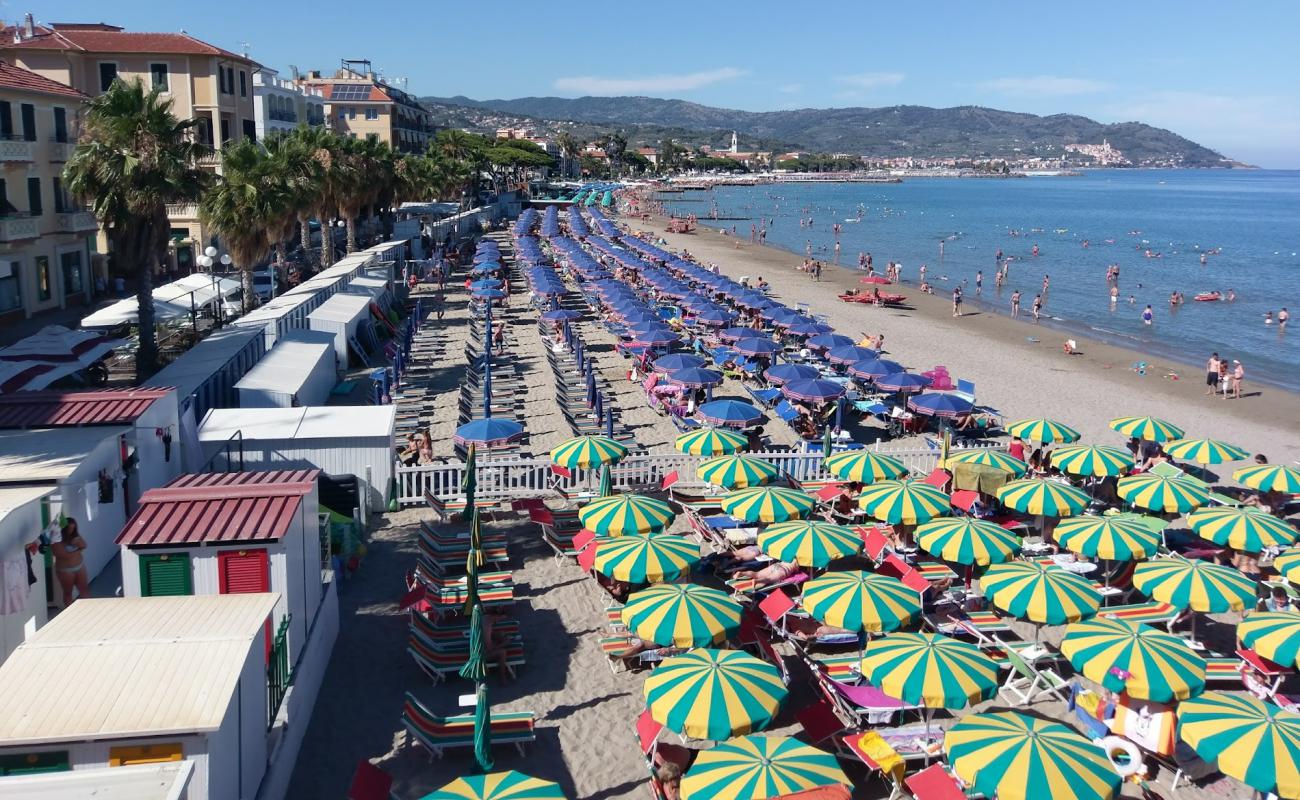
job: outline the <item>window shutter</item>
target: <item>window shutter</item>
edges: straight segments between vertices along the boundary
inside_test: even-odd
[[[33,753],[13,753],[0,755],[0,775],[13,775],[37,773],[66,771],[70,769],[68,751],[46,751]]]
[[[114,767],[153,763],[178,762],[183,759],[183,752],[181,743],[177,742],[145,745],[110,747],[109,766]]]
[[[245,593],[260,593],[270,591],[269,582],[269,563],[268,552],[264,549],[253,549],[249,550],[229,550],[220,552],[218,556],[219,572],[219,590],[222,594]]]
[[[141,576],[141,594],[146,597],[169,596],[183,596],[193,594],[190,558],[187,554],[163,554],[159,555],[140,556]]]

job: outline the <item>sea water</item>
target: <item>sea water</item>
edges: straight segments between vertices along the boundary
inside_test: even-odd
[[[1181,379],[1201,379],[1201,366],[1212,352],[1244,362],[1248,378],[1300,390],[1300,262],[1300,171],[1230,170],[1096,170],[1073,176],[1006,178],[909,178],[894,184],[838,183],[787,183],[662,195],[661,199],[677,214],[697,214],[702,224],[734,229],[747,242],[753,225],[767,227],[766,243],[791,251],[796,265],[810,244],[814,258],[835,264],[833,224],[840,224],[838,265],[857,270],[859,252],[871,254],[878,274],[890,260],[902,264],[906,293],[916,293],[921,264],[937,296],[948,297],[955,285],[963,285],[966,311],[1009,314],[1009,294],[1019,288],[1023,316],[1050,275],[1043,311],[1049,325],[1186,363]],[[1283,306],[1294,316],[1285,334],[1264,322],[1266,311],[1276,316]],[[1029,321],[1023,335],[1057,344],[1063,337]],[[999,291],[994,284],[999,249],[1010,260],[1009,280]],[[1118,302],[1112,305],[1105,274],[1112,263],[1120,268]],[[1196,293],[1236,293],[1234,302],[1195,302]],[[1153,324],[1145,325],[1140,316],[1148,303],[1154,310]],[[1173,308],[1168,300],[1175,290],[1184,293],[1184,304]],[[975,278],[983,270],[983,292],[976,296]],[[709,214],[746,219],[710,222]]]

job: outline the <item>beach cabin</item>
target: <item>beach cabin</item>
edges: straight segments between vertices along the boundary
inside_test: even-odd
[[[114,541],[128,515],[129,499],[123,491],[124,470],[123,454],[127,449],[126,439],[133,431],[127,426],[83,427],[0,431],[0,488],[37,487],[52,489],[51,498],[59,504],[61,513],[77,520],[80,534],[88,542],[84,560],[92,581],[113,558],[117,551]],[[53,591],[54,604],[61,604],[61,593]]]
[[[17,772],[0,778],[0,800],[148,800],[188,800],[191,796],[188,791],[194,768],[193,760],[179,760],[101,768],[46,772]]]
[[[197,423],[209,409],[238,406],[238,394],[234,386],[267,351],[262,330],[249,328],[225,328],[211,334],[143,383],[148,387],[175,387],[178,402],[183,438],[188,442],[194,442]],[[201,464],[186,463],[186,471],[201,471]]]
[[[7,658],[12,651],[46,622],[48,577],[44,566],[44,556],[37,551],[41,535],[53,517],[48,497],[55,492],[54,486],[0,486],[0,613],[0,662]]]
[[[288,332],[281,337],[280,342],[290,341],[310,343],[327,345],[334,353],[335,336],[330,332],[307,329],[295,329]],[[340,362],[335,352],[335,366],[336,372],[341,373],[345,371],[347,367],[346,362]]]
[[[243,408],[258,408],[324,405],[337,380],[334,349],[326,344],[287,340],[278,343],[234,385],[239,395],[239,406]]]
[[[390,282],[380,276],[375,276],[364,274],[353,279],[348,285],[345,291],[351,294],[368,296],[382,310],[387,311],[393,306],[393,299]]]
[[[363,519],[370,508],[382,508],[390,480],[394,476],[396,406],[335,406],[276,409],[219,409],[209,412],[200,425],[199,441],[214,470],[237,469],[242,462],[245,469],[316,469],[333,476],[354,475],[363,491]],[[333,509],[344,515],[351,515],[352,508]]]
[[[283,659],[276,641],[278,595],[264,593],[208,596],[88,599],[75,602],[20,646],[0,668],[0,695],[6,698],[4,713],[0,713],[0,774],[81,771],[189,761],[193,765],[186,796],[189,800],[252,800],[272,767],[282,758],[271,746],[276,731],[271,725],[288,681],[287,674],[273,667]]]
[[[368,347],[373,340],[370,305],[372,301],[370,294],[341,293],[333,296],[308,316],[308,323],[312,330],[330,333],[334,336],[334,348],[339,362],[346,367],[350,361],[350,353]],[[357,352],[358,358],[364,358],[365,352]]]

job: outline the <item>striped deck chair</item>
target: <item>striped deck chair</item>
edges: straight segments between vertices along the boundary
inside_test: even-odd
[[[465,617],[449,620],[434,620],[422,614],[413,614],[410,623],[411,629],[433,644],[468,642],[471,627],[469,619]],[[498,619],[493,630],[512,635],[520,633],[519,623],[513,619]]]
[[[1112,606],[1102,609],[1099,613],[1103,616],[1135,622],[1168,627],[1179,615],[1180,610],[1171,604],[1154,601],[1148,601],[1141,603]]]
[[[475,735],[474,715],[463,715],[446,717],[433,714],[411,694],[407,693],[401,721],[407,732],[407,744],[412,738],[425,747],[432,756],[441,758],[445,749],[469,748],[474,746]],[[525,754],[523,745],[535,741],[534,723],[535,719],[533,712],[508,712],[494,709],[490,721],[491,731],[490,740],[492,744],[514,744],[521,755]]]
[[[444,680],[447,674],[457,673],[465,664],[468,658],[468,649],[451,651],[439,649],[412,630],[407,649],[419,667],[436,683]],[[505,648],[505,661],[506,667],[511,676],[515,676],[515,668],[524,664],[525,660],[522,643],[512,643]]]

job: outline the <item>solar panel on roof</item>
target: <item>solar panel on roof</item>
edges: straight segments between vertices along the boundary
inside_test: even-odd
[[[371,86],[367,84],[334,84],[332,88],[331,99],[336,100],[365,100],[369,97]]]

